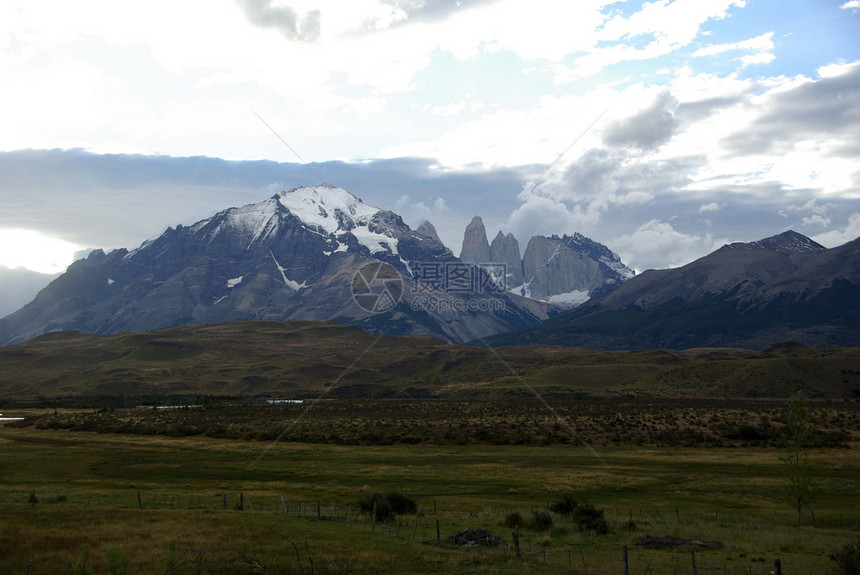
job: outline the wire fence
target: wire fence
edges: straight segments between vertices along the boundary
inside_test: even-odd
[[[508,507],[457,510],[445,509],[443,523],[437,518],[435,499],[432,509],[421,509],[417,515],[386,521],[377,521],[375,516],[361,510],[358,505],[331,502],[290,500],[282,494],[246,493],[220,493],[203,495],[162,491],[117,491],[106,493],[83,493],[55,491],[20,491],[0,491],[0,504],[25,506],[116,509],[237,511],[274,514],[286,517],[330,522],[346,529],[367,531],[369,536],[395,537],[421,544],[461,548],[463,552],[544,564],[554,572],[585,573],[600,575],[648,574],[699,575],[771,575],[783,567],[778,559],[755,558],[730,560],[710,558],[707,553],[688,549],[661,550],[643,549],[632,544],[613,550],[596,550],[590,545],[547,545],[548,537],[537,531],[520,533],[518,542],[508,529],[499,525],[498,519],[523,508]],[[675,507],[662,510],[634,510],[617,508],[606,510],[608,518],[617,522],[645,521],[656,530],[680,526],[706,528],[718,524],[725,527],[766,526],[761,516],[728,514],[719,510],[684,515]],[[469,524],[490,524],[493,531],[500,531],[504,544],[489,549],[477,543],[455,544],[453,538]],[[857,520],[842,514],[817,520],[848,528],[857,527]],[[768,519],[774,523],[787,524],[791,519],[790,514],[774,513]],[[787,572],[798,572],[786,566]]]

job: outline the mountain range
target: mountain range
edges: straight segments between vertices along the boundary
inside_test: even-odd
[[[324,184],[281,192],[262,202],[224,210],[191,226],[178,226],[132,250],[96,251],[73,264],[20,310],[0,319],[0,345],[19,343],[48,332],[73,331],[102,335],[131,331],[148,331],[189,324],[210,325],[245,320],[332,320],[378,334],[434,336],[447,342],[504,345],[544,344],[613,349],[720,347],[763,348],[789,339],[813,347],[860,346],[860,239],[830,250],[791,230],[757,242],[730,244],[683,267],[634,274],[611,249],[579,234],[531,238],[522,257],[516,237],[500,232],[490,244],[482,219],[476,215],[466,229],[460,258],[443,245],[429,221],[412,230],[397,214],[368,205],[345,190]]]
[[[788,340],[814,347],[860,346],[860,238],[834,249],[827,249],[801,234],[789,231],[756,242],[728,244],[708,255],[679,268],[646,271],[570,312],[559,315],[538,326],[486,339],[491,346],[544,344],[614,349],[721,347],[743,347],[759,349]]]
[[[85,259],[76,262],[20,310],[0,320],[0,345],[20,342],[46,332],[72,330],[104,335],[124,331],[144,331],[186,324],[211,324],[242,320],[332,319],[374,332],[397,334],[428,334],[456,343],[534,325],[548,318],[548,305],[497,289],[477,267],[465,265],[437,239],[411,230],[396,213],[372,207],[344,190],[326,184],[281,192],[263,202],[225,210],[192,226],[171,228],[134,250],[94,251]],[[459,282],[467,281],[467,289],[456,289],[444,281],[412,282],[415,272],[439,273],[455,271]],[[394,305],[383,314],[361,306],[362,298],[384,296]],[[359,276],[368,282],[362,289],[377,289],[379,293],[355,294]],[[381,263],[390,266],[388,276],[380,275]],[[355,275],[367,265],[367,275]]]

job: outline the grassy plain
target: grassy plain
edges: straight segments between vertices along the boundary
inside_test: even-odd
[[[30,574],[437,573],[621,573],[622,547],[629,546],[630,573],[692,573],[690,549],[648,550],[635,545],[638,536],[670,536],[722,543],[719,549],[697,551],[699,574],[769,574],[775,558],[781,559],[784,573],[827,573],[834,565],[827,555],[860,534],[860,349],[817,350],[786,343],[756,352],[741,349],[617,352],[552,347],[487,349],[448,345],[432,338],[380,337],[331,322],[239,322],[103,337],[61,332],[0,349],[0,409],[6,417],[29,416],[23,424],[0,424],[0,573]],[[809,454],[820,493],[801,528],[781,494],[780,450],[774,446],[781,429],[785,398],[799,388],[807,394],[815,432]],[[572,519],[551,513],[552,527],[539,529],[529,519],[566,494],[603,510],[611,532],[601,535],[581,531]],[[419,512],[376,527],[357,507],[362,494],[401,491],[416,500]],[[507,541],[502,549],[461,548],[436,542],[437,520],[442,538],[469,527],[488,529]],[[508,515],[519,512],[523,558],[514,556]],[[265,398],[325,398],[320,403],[267,405]],[[155,409],[174,404],[201,404],[191,409]]]
[[[669,535],[722,542],[723,549],[696,552],[700,573],[769,573],[775,557],[781,559],[785,573],[824,573],[834,565],[826,556],[840,545],[857,539],[860,519],[860,450],[817,448],[809,452],[820,494],[806,525],[799,527],[780,495],[779,449],[766,447],[720,448],[564,444],[550,445],[340,445],[93,433],[0,426],[0,572],[5,573],[29,573],[118,573],[126,557],[129,573],[550,573],[581,571],[619,573],[622,545],[628,545],[632,573],[660,573],[691,573],[689,550],[651,551],[634,546],[634,539],[644,534]],[[580,532],[566,519],[557,515],[550,530],[523,528],[521,538],[526,557],[517,560],[509,550],[464,549],[436,544],[435,523],[439,521],[442,537],[468,527],[487,528],[511,543],[511,530],[502,524],[507,514],[518,509],[525,518],[566,493],[604,509],[612,533],[598,536]],[[356,504],[362,492],[401,490],[418,501],[419,513],[372,531],[370,519],[358,513]],[[281,494],[290,510],[282,515]],[[241,493],[244,509],[236,510]],[[322,519],[315,518],[318,500]],[[34,489],[38,503],[29,502]],[[80,571],[85,559],[90,571]]]

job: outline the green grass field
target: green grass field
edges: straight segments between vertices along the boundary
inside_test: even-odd
[[[671,535],[723,543],[722,549],[697,551],[698,573],[770,573],[775,558],[781,559],[784,573],[825,573],[836,566],[827,555],[846,542],[857,541],[860,524],[860,453],[855,449],[814,449],[809,452],[820,493],[803,527],[795,526],[793,512],[780,495],[779,449],[763,447],[707,448],[563,445],[525,446],[479,444],[356,446],[90,433],[0,426],[0,573],[255,573],[554,573],[583,571],[620,574],[622,546],[629,546],[630,573],[660,573],[691,573],[690,550],[643,550],[633,543],[639,535]],[[436,520],[443,538],[467,527],[486,528],[511,543],[511,529],[502,525],[507,514],[518,510],[525,519],[566,493],[603,509],[612,533],[603,536],[580,532],[570,520],[556,515],[549,530],[521,529],[521,546],[526,555],[518,560],[510,549],[468,549],[436,544]],[[358,512],[357,501],[363,492],[403,491],[418,502],[419,512],[373,530],[370,518]],[[29,501],[34,489],[38,503]],[[237,509],[241,494],[244,510]]]

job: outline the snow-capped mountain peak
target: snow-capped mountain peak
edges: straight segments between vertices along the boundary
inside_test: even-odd
[[[297,188],[279,193],[274,198],[284,207],[308,226],[313,226],[328,234],[334,234],[340,231],[347,231],[355,227],[366,227],[373,216],[382,210],[365,203],[360,199],[345,190],[324,183],[318,186]]]
[[[247,249],[257,243],[263,242],[278,235],[291,215],[307,230],[325,238],[329,247],[325,252],[347,251],[347,246],[357,244],[368,248],[371,254],[389,252],[393,255],[397,254],[397,237],[374,225],[374,216],[385,212],[380,209],[369,205],[346,190],[324,183],[317,186],[306,186],[280,192],[274,196],[258,203],[227,209],[190,227],[190,233],[202,232],[211,241],[224,232],[243,238]],[[350,235],[356,239],[350,241]]]

